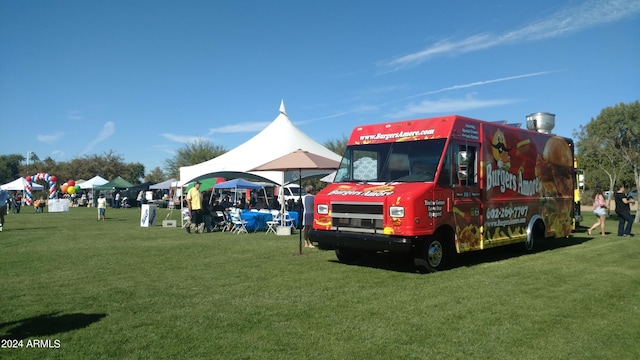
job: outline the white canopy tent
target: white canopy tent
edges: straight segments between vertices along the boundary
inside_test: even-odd
[[[153,190],[157,190],[159,189],[164,190],[168,190],[172,188],[178,187],[178,182],[175,178],[171,178],[171,179],[155,184],[150,186],[149,189]]]
[[[80,188],[84,190],[91,189],[105,184],[109,181],[97,175],[89,180],[83,182],[79,184]]]
[[[2,185],[0,185],[0,188],[7,191],[24,191],[27,185],[27,181],[24,177],[20,177],[10,182]],[[44,186],[41,185],[34,182],[31,186],[33,191],[40,191],[44,190]]]
[[[180,168],[180,183],[186,183],[208,177],[215,176],[227,178],[247,178],[257,181],[266,181],[277,184],[285,184],[297,180],[298,172],[266,171],[250,171],[250,170],[268,162],[288,154],[298,149],[302,149],[337,161],[341,161],[341,156],[331,151],[317,142],[293,125],[288,117],[283,100],[280,105],[279,114],[275,120],[259,133],[249,140],[226,153],[215,158],[199,164]],[[319,174],[324,174],[329,171],[308,170],[302,172],[303,177]]]

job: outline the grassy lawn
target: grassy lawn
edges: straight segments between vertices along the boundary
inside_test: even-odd
[[[73,208],[67,213],[34,214],[28,207],[20,215],[7,215],[4,230],[0,235],[0,335],[6,347],[8,339],[23,339],[22,349],[0,349],[1,359],[112,359],[117,358],[150,359],[166,358],[215,359],[640,359],[640,229],[634,223],[635,238],[616,237],[617,221],[614,217],[607,222],[608,237],[588,236],[582,228],[571,237],[546,244],[534,254],[525,254],[520,245],[462,256],[460,266],[445,272],[423,275],[413,272],[406,259],[386,254],[365,259],[365,265],[351,266],[338,263],[333,252],[302,248],[306,256],[294,256],[298,251],[298,233],[288,237],[261,233],[239,234],[218,233],[190,235],[178,228],[139,227],[139,209],[107,209],[107,222],[97,222],[95,209]],[[51,348],[26,348],[34,340],[48,340]],[[596,219],[588,212],[583,225],[590,226]],[[168,211],[161,208],[156,223],[161,223]]]

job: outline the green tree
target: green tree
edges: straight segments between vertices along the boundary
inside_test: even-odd
[[[129,163],[124,165],[123,172],[121,176],[125,179],[133,184],[140,184],[142,179],[144,179],[144,175],[145,169],[144,165],[140,163]]]
[[[111,180],[118,176],[121,176],[130,182],[136,184],[140,183],[144,176],[144,165],[137,163],[125,163],[121,155],[119,155],[112,150],[101,155],[94,154],[81,157],[77,157],[67,162],[57,162],[49,157],[41,161],[35,155],[31,157],[34,161],[27,167],[22,165],[20,169],[20,175],[27,176],[42,172],[57,176],[60,185],[71,179],[76,180],[82,179],[87,180],[97,175],[109,180]]]
[[[160,167],[157,167],[153,169],[148,173],[147,174],[144,179],[145,182],[149,182],[158,183],[167,180],[167,177]]]
[[[324,144],[325,147],[337,154],[343,156],[345,152],[349,140],[348,136],[344,135],[343,134],[342,138],[337,139],[333,139],[327,140]]]
[[[598,116],[587,124],[580,127],[580,131],[574,134],[577,138],[576,146],[581,160],[586,165],[591,165],[605,173],[609,178],[609,188],[613,191],[615,184],[626,178],[630,175],[636,188],[640,186],[640,170],[638,166],[640,162],[640,101],[627,104],[623,103],[603,109]],[[635,223],[640,221],[640,211],[636,211]],[[630,183],[626,187],[632,187]]]
[[[9,182],[19,177],[20,175],[20,163],[25,160],[25,157],[19,154],[12,154],[8,155],[0,155],[0,184]]]
[[[177,150],[175,154],[172,158],[165,160],[165,172],[170,177],[179,178],[179,171],[180,167],[194,165],[217,157],[227,152],[227,151],[224,147],[215,145],[208,141],[203,139],[200,139],[187,144],[183,147]]]

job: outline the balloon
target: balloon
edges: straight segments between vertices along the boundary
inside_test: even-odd
[[[53,183],[57,182],[57,180],[56,176],[50,176],[50,182],[55,182]]]
[[[75,192],[75,187],[70,186],[67,188],[67,192],[70,194],[74,194],[76,191]]]
[[[66,183],[62,185],[60,189],[61,189],[62,193],[67,193],[68,187],[69,187]]]
[[[27,176],[25,180],[28,182],[32,182],[32,177],[31,176]]]
[[[67,184],[72,187],[75,186],[75,181],[71,179],[72,180],[68,180]]]
[[[81,189],[79,185],[75,185],[74,187],[75,189],[75,193],[80,193]]]

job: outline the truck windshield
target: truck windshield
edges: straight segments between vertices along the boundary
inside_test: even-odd
[[[427,140],[370,144],[349,146],[346,150],[335,178],[335,182],[433,182],[444,147],[446,139]]]

